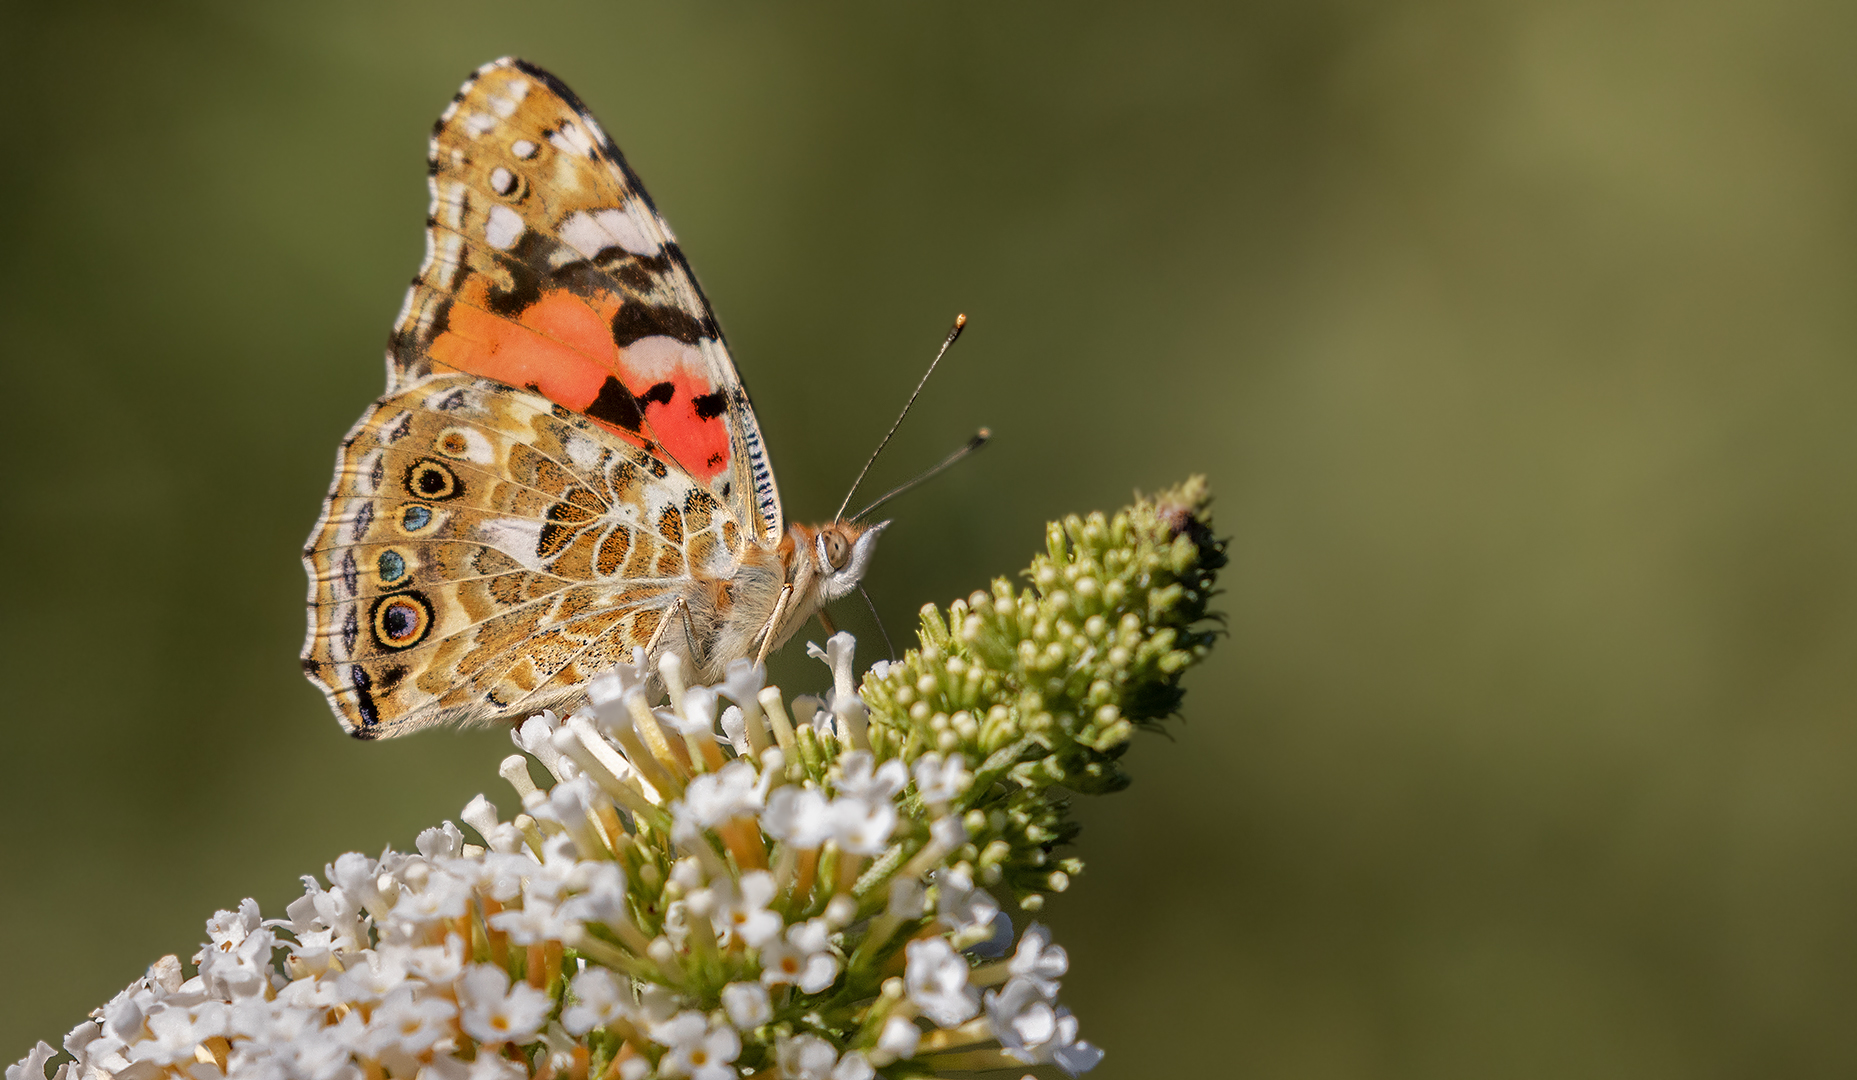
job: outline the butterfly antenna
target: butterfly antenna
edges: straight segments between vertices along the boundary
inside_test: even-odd
[[[855,521],[860,520],[895,497],[921,484],[985,445],[992,435],[989,428],[981,428],[968,442],[932,468],[883,495],[854,515],[850,520]]]
[[[897,656],[893,644],[876,606],[865,588],[860,583],[859,591],[866,601],[884,640],[889,657],[892,663],[897,662]]]
[[[846,508],[873,463],[893,436],[942,358],[961,334],[967,321],[965,314],[958,314],[951,330],[942,344],[936,356],[912,393],[890,429],[867,460],[841,504],[835,519],[842,519]]]

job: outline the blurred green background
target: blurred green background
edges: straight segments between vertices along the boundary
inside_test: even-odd
[[[686,244],[752,387],[792,517],[827,516],[958,310],[973,322],[874,478],[899,480],[989,423],[996,446],[898,505],[870,586],[900,639],[921,602],[958,596],[1029,559],[1046,519],[1207,471],[1231,545],[1228,640],[1190,680],[1185,722],[1134,749],[1134,788],[1084,807],[1087,872],[1046,914],[1074,959],[1065,997],[1109,1056],[1097,1077],[1808,1077],[1857,1072],[1857,561],[1857,65],[1857,7],[1827,3],[865,3],[7,5],[0,19],[7,197],[0,291],[6,454],[0,514],[7,764],[0,790],[0,1059],[60,1035],[163,952],[192,953],[208,914],[252,894],[273,913],[336,853],[401,845],[481,791],[511,804],[491,770],[510,745],[495,731],[351,743],[297,671],[304,586],[297,555],[327,485],[338,439],[381,386],[381,344],[421,255],[426,129],[474,65],[513,52],[556,70],[614,133]],[[792,691],[823,686],[826,673],[791,646],[774,673]],[[848,604],[844,620],[878,656],[869,617]]]

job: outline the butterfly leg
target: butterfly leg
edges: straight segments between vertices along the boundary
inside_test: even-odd
[[[833,635],[837,632],[834,621],[830,617],[824,607],[821,607],[817,613],[818,619],[824,632],[828,637]]]
[[[661,618],[656,629],[645,648],[645,655],[648,660],[655,660],[658,654],[658,649],[672,621],[670,617]],[[673,600],[672,607],[678,609],[684,606],[683,598],[679,597]]]
[[[756,659],[757,663],[764,665],[768,654],[771,650],[775,630],[779,625],[793,593],[793,586],[788,584],[783,586],[769,620],[761,632],[761,645]]]
[[[681,617],[692,663],[699,672],[707,667],[708,657],[699,655],[699,645],[689,606],[681,596],[673,601],[673,606]]]

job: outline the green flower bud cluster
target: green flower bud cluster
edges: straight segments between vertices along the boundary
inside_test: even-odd
[[[1119,790],[1129,782],[1117,763],[1137,728],[1154,726],[1177,710],[1183,670],[1206,656],[1217,632],[1208,609],[1216,571],[1225,563],[1224,544],[1210,532],[1210,490],[1201,476],[1177,487],[1139,501],[1108,519],[1098,512],[1049,524],[1046,551],[1024,572],[1032,586],[1023,589],[1004,578],[943,610],[924,607],[919,648],[865,678],[860,694],[870,708],[870,744],[878,759],[960,754],[975,765],[975,781],[960,804],[970,839],[963,856],[973,864],[978,882],[1008,887],[1026,910],[1036,910],[1046,893],[1062,891],[1082,864],[1051,855],[1075,833],[1052,788],[1095,794]]]

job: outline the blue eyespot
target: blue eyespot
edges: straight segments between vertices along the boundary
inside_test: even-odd
[[[432,514],[429,508],[419,505],[414,505],[404,508],[402,519],[402,528],[409,532],[415,532],[425,527],[432,520]]]
[[[390,584],[398,580],[406,574],[405,559],[397,552],[392,550],[382,551],[377,563],[377,571],[380,582]]]

